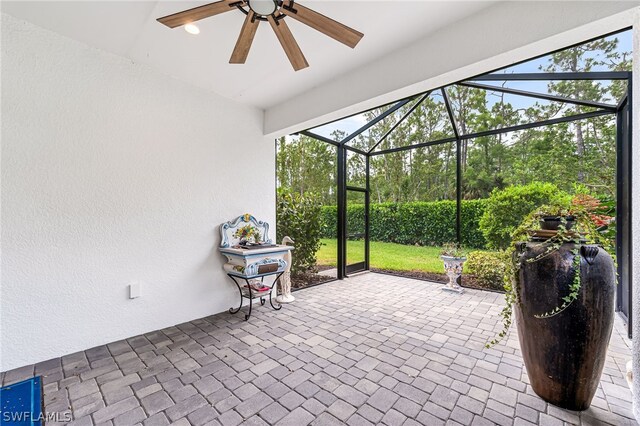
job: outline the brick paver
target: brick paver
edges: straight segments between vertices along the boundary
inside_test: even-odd
[[[500,330],[501,294],[473,290],[457,295],[442,292],[438,284],[370,273],[296,292],[296,302],[278,311],[257,307],[249,320],[223,313],[0,374],[4,386],[35,375],[43,375],[45,412],[72,412],[74,425],[126,425],[130,424],[159,425],[322,425],[509,425],[635,425],[631,409],[631,395],[624,379],[625,364],[631,357],[630,342],[622,336],[624,327],[617,317],[602,380],[591,408],[582,414],[560,409],[544,402],[532,391],[520,354],[515,327],[506,341],[489,350],[483,345]]]

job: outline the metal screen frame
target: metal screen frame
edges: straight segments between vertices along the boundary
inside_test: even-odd
[[[297,133],[337,146],[337,197],[338,211],[337,232],[338,278],[342,279],[348,276],[346,265],[346,232],[347,150],[366,156],[366,188],[361,189],[367,193],[365,208],[365,268],[370,268],[369,237],[369,199],[370,157],[452,142],[456,142],[456,241],[461,242],[461,188],[462,184],[461,157],[461,142],[465,140],[592,118],[607,115],[616,116],[617,182],[617,206],[616,215],[619,286],[617,290],[616,310],[627,320],[629,337],[631,337],[631,212],[632,202],[630,189],[631,185],[632,84],[632,73],[625,71],[604,71],[600,72],[540,73],[484,74],[402,99],[369,122],[339,141],[335,141],[306,129]],[[588,112],[485,131],[461,134],[455,120],[451,104],[446,91],[449,86],[467,87],[595,108]],[[439,91],[442,95],[454,136],[426,142],[373,152],[428,96]],[[487,81],[556,81],[561,80],[627,80],[627,92],[617,105],[563,97],[550,94],[482,84]],[[367,152],[346,144],[417,97],[417,101]]]

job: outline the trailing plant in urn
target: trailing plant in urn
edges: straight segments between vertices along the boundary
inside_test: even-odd
[[[511,251],[512,261],[508,263],[505,275],[506,305],[502,312],[504,328],[488,346],[494,345],[505,336],[515,313],[523,356],[533,390],[548,402],[571,410],[583,410],[588,408],[596,390],[602,370],[613,323],[613,302],[615,287],[615,261],[609,253],[613,253],[613,243],[601,232],[613,219],[601,216],[596,219],[593,206],[585,203],[582,195],[569,202],[558,202],[540,207],[529,214],[513,234]]]

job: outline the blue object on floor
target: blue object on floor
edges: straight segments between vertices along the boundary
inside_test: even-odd
[[[0,388],[0,425],[7,425],[24,426],[42,425],[43,416],[42,411],[42,390],[41,377],[35,377],[30,379]]]

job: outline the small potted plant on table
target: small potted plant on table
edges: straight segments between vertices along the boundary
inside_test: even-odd
[[[442,290],[458,293],[463,293],[464,289],[460,286],[461,278],[463,271],[463,265],[466,260],[466,253],[458,244],[448,243],[443,246],[441,253],[441,259],[443,260],[445,272],[449,279],[448,285],[442,287]]]

